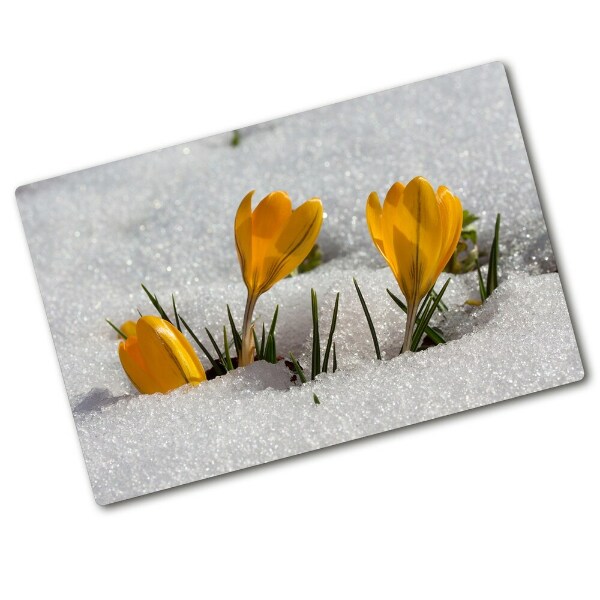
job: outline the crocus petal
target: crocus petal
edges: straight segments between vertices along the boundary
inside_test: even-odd
[[[260,202],[252,214],[252,242],[253,246],[251,283],[249,287],[254,295],[258,296],[274,284],[268,283],[281,258],[281,254],[275,246],[277,240],[286,229],[292,214],[292,204],[287,192],[277,191],[269,194]]]
[[[181,364],[186,375],[186,378],[192,386],[198,384],[207,379],[204,368],[192,346],[183,334],[168,322],[166,324],[176,338],[177,342],[176,346],[182,359]]]
[[[366,209],[366,219],[370,234],[375,245],[382,255],[386,257],[383,244],[382,219],[382,209],[377,192],[372,192],[368,198]]]
[[[252,214],[252,232],[253,240],[259,243],[276,238],[285,227],[292,214],[292,204],[289,195],[283,191],[276,191],[269,194],[257,205]]]
[[[188,383],[198,383],[206,379],[203,367],[189,343],[181,333],[167,321],[155,316],[144,316],[137,322],[137,335],[142,356],[149,371],[159,384],[159,391],[166,392]]]
[[[143,359],[137,337],[133,336],[119,344],[119,357],[124,370],[127,375],[135,387],[143,394],[151,394],[160,391],[160,386],[148,369]]]
[[[248,287],[251,278],[252,258],[252,213],[251,202],[254,191],[253,189],[245,196],[237,210],[234,228],[237,253],[243,278]]]
[[[127,321],[121,325],[120,329],[127,337],[128,338],[136,335],[136,324],[134,321],[128,320],[130,321]]]
[[[403,197],[405,186],[400,182],[396,182],[389,189],[384,201],[382,211],[382,225],[383,243],[386,259],[395,277],[399,282],[399,264],[394,241],[396,228],[403,226],[399,221],[400,215],[399,211]]]
[[[422,177],[415,177],[403,191],[401,199],[390,215],[390,224],[385,223],[388,217],[385,204],[383,210],[384,242],[387,253],[392,248],[398,271],[400,287],[408,302],[418,304],[435,282],[441,247],[441,221],[435,192],[429,183]],[[396,198],[392,195],[392,201]]]
[[[319,234],[323,217],[323,210],[321,202],[318,198],[312,198],[293,211],[291,216],[285,228],[275,241],[273,248],[276,259],[267,273],[261,293],[267,290],[280,280],[288,275],[302,263],[313,247]]]
[[[440,260],[438,264],[438,276],[445,267],[455,250],[462,230],[463,214],[462,204],[459,199],[455,196],[444,186],[439,186],[437,194],[438,204],[440,212],[443,239],[440,254]]]

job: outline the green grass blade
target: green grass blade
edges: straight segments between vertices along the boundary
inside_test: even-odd
[[[257,360],[261,360],[264,358],[263,354],[260,350],[258,340],[255,329],[253,326],[252,331],[252,332],[254,340],[256,354],[257,356]]]
[[[311,378],[313,381],[320,372],[321,367],[320,352],[320,342],[318,316],[318,303],[316,291],[311,288],[311,304],[312,312],[313,330],[312,353]]]
[[[162,307],[156,295],[154,295],[148,290],[144,284],[140,284],[142,288],[157,311],[158,311],[161,318],[167,321],[172,324],[170,319],[167,314]]]
[[[223,365],[228,371],[226,362],[223,353],[219,347],[210,331],[206,327],[205,330],[213,347],[217,353],[217,354],[222,365]]]
[[[445,338],[437,331],[433,328],[427,325],[424,330],[425,335],[435,344],[433,345],[445,344],[446,342]]]
[[[275,335],[269,336],[272,340],[272,353],[273,361],[274,365],[277,361],[277,356],[276,339]]]
[[[265,348],[264,359],[268,362],[274,364],[277,362],[275,337],[269,333],[267,340]]]
[[[334,341],[333,346],[333,351],[332,368],[332,372],[336,372],[338,367],[336,351],[336,345]]]
[[[399,298],[388,289],[386,287],[386,290],[388,294],[397,305],[406,313],[407,313],[407,307],[401,299]]]
[[[227,309],[228,317],[232,333],[234,343],[236,351],[236,355],[239,357],[241,353],[242,342],[240,333],[235,324],[229,305],[227,305]]]
[[[421,322],[424,316],[428,313],[429,309],[433,302],[432,296],[428,295],[422,302],[416,318],[414,323]]]
[[[326,373],[328,369],[328,365],[330,353],[332,346],[334,332],[336,327],[338,310],[339,304],[340,293],[338,292],[336,296],[336,299],[333,311],[332,320],[325,352],[324,356],[323,361],[322,371]]]
[[[417,351],[420,342],[426,327],[427,327],[436,309],[436,301],[429,298],[426,309],[416,324],[416,327],[411,342],[411,351]],[[441,292],[442,295],[449,281],[449,278]]]
[[[424,329],[422,325],[427,315],[423,315],[417,324],[415,329],[411,340],[411,344],[410,348],[412,352],[416,352],[418,348],[420,340],[421,340]]]
[[[373,341],[376,355],[377,359],[381,360],[381,354],[379,345],[375,329],[367,306],[357,281],[355,278],[353,278],[354,284],[369,327]]]
[[[321,403],[316,393],[313,393],[313,400],[314,404],[318,405],[321,404]]]
[[[127,335],[125,335],[125,333],[115,325],[108,319],[106,319],[106,321],[117,333],[120,336],[124,339],[127,340]]]
[[[174,295],[173,293],[172,295],[172,301],[173,309],[176,321],[176,325],[177,329],[181,332],[181,327],[178,312],[176,306]]]
[[[436,345],[446,343],[444,338],[436,331],[428,325],[425,328],[425,333]],[[394,302],[407,314],[407,308],[400,298],[396,296],[388,289],[386,290]],[[418,320],[417,323],[418,326]]]
[[[290,358],[294,367],[295,370],[302,384],[308,383],[306,377],[302,368],[297,361],[292,353],[290,353]]]
[[[496,219],[495,226],[495,233],[492,244],[492,248],[490,253],[490,257],[487,280],[487,296],[489,297],[494,290],[498,287],[498,265],[499,245],[500,223],[501,217],[498,212]]]
[[[496,262],[495,253],[495,245],[493,242],[492,246],[488,266],[488,271],[486,283],[486,297],[489,297],[493,291],[493,274],[494,266]]]
[[[487,299],[487,293],[486,288],[481,271],[479,264],[478,262],[477,264],[478,282],[479,286],[479,290],[482,303]]]
[[[448,311],[448,306],[440,299],[437,306],[437,310],[442,313]],[[437,299],[438,295],[433,288],[431,289],[429,293],[430,295],[434,300]]]
[[[272,320],[269,330],[268,335],[274,337],[275,333],[275,329],[277,321],[278,313],[279,309],[279,305],[276,305],[276,306]]]
[[[411,342],[411,350],[416,351],[422,336],[428,326],[429,322],[449,284],[452,279],[448,278],[434,301],[433,299],[431,305],[422,316],[417,326]],[[435,335],[439,337],[437,333],[432,331]]]
[[[205,355],[218,375],[222,375],[226,373],[226,371],[213,357],[205,346],[201,342],[189,326],[181,315],[180,316],[181,322],[199,348]]]
[[[434,287],[432,287],[427,294],[421,304],[419,309],[417,313],[416,320],[419,320],[422,315],[425,311],[430,301],[432,302],[436,299],[438,295],[435,291]],[[448,310],[448,306],[440,300],[436,308],[441,312],[444,312]]]
[[[225,353],[226,368],[230,371],[234,369],[230,354],[229,345],[228,341],[227,336],[226,326],[223,326],[224,351]]]
[[[416,320],[419,320],[424,312],[425,312],[427,306],[431,300],[431,289],[422,301],[419,308],[417,312]]]
[[[266,333],[264,321],[262,327],[262,332],[260,348],[260,357],[263,358],[265,353]]]

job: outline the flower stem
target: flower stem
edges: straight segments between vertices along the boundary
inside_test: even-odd
[[[413,333],[417,312],[418,304],[416,305],[410,302],[407,302],[407,320],[404,338],[402,347],[400,353],[410,352],[411,350],[412,335]]]
[[[248,295],[245,310],[242,331],[242,347],[238,362],[238,367],[243,367],[251,364],[254,360],[254,355],[255,349],[253,331],[252,318],[257,298],[248,293]]]

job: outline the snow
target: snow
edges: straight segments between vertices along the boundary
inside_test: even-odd
[[[503,66],[494,63],[241,130],[240,145],[233,148],[227,133],[19,188],[17,198],[95,496],[105,504],[582,379],[583,370]],[[310,347],[310,287],[319,292],[322,337],[328,328],[336,291],[341,293],[336,343],[340,370],[304,386],[295,386],[285,365],[258,363],[194,388],[182,388],[167,395],[140,396],[132,389],[119,364],[114,333],[103,320],[107,317],[118,323],[137,316],[136,309],[153,312],[139,285],[143,282],[167,304],[172,291],[183,316],[200,333],[206,325],[216,334],[226,322],[226,302],[240,323],[245,295],[233,244],[233,216],[242,196],[253,188],[258,199],[273,189],[286,189],[296,203],[320,195],[327,215],[320,238],[326,262],[315,271],[281,282],[260,300],[255,317],[269,321],[276,302],[280,305],[277,342],[279,352],[293,352],[307,367]],[[384,291],[398,289],[369,238],[364,219],[365,200],[372,189],[383,195],[394,180],[406,181],[418,174],[450,187],[462,200],[464,207],[481,216],[477,224],[482,251],[489,249],[496,212],[501,212],[501,285],[481,309],[463,304],[478,293],[474,273],[454,277],[444,297],[451,310],[435,319],[450,343],[415,354],[398,356],[405,318]],[[351,281],[357,277],[375,322],[385,360],[376,362],[369,332]],[[313,404],[312,391],[317,392],[322,404]]]

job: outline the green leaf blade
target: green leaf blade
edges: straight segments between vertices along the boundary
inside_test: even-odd
[[[320,339],[319,334],[318,311],[318,301],[316,291],[311,288],[311,303],[312,315],[313,329],[312,352],[311,378],[313,381],[320,372],[321,365],[320,354]]]
[[[205,328],[205,332],[206,332],[213,347],[217,353],[218,356],[221,363],[225,368],[227,371],[227,365],[224,354],[223,353],[217,344],[215,339],[211,333],[208,328]]]
[[[336,345],[334,341],[333,346],[333,351],[332,368],[332,372],[336,372],[338,367],[336,351]]]
[[[499,244],[500,226],[501,216],[499,212],[496,217],[495,228],[495,232],[491,248],[487,280],[487,288],[486,290],[488,298],[498,286],[498,266]]]
[[[254,327],[252,327],[252,331],[255,347],[256,354],[257,356],[257,360],[262,360],[263,358],[263,353],[260,351],[259,346],[258,339]]]
[[[150,301],[157,311],[158,311],[161,318],[167,321],[172,324],[172,322],[158,300],[157,296],[152,294],[143,283],[141,286],[148,297]]]
[[[235,324],[229,305],[227,303],[227,310],[228,318],[230,325],[232,333],[234,343],[236,351],[236,355],[239,359],[240,353],[241,355],[242,341],[241,336]]]
[[[302,368],[292,353],[290,351],[290,358],[294,367],[295,370],[302,384],[303,384],[307,383],[307,379]]]
[[[108,319],[106,319],[106,321],[110,326],[112,328],[116,331],[119,336],[126,340],[128,339],[127,335],[119,328],[115,325]]]
[[[414,351],[418,350],[419,343],[423,334],[426,330],[430,321],[452,278],[448,278],[438,294],[436,296],[419,320],[411,342],[411,350]],[[429,328],[436,338],[441,336]]]
[[[381,361],[381,354],[378,340],[375,328],[370,314],[368,308],[361,291],[356,278],[352,278],[364,313],[367,320],[368,326],[371,333],[377,359]]]
[[[333,338],[337,322],[337,318],[339,305],[340,292],[337,293],[333,311],[331,324],[330,329],[323,361],[322,371],[326,373],[328,369],[329,358],[331,349],[332,348]]]
[[[445,338],[436,331],[428,325],[424,329],[426,335],[437,345],[446,343]],[[403,311],[403,312],[407,313],[407,308],[400,298],[396,297],[388,288],[386,291],[392,299]]]
[[[181,332],[181,327],[178,313],[175,300],[174,294],[172,294],[172,304],[175,317],[176,321],[176,325],[177,329]]]
[[[181,315],[180,316],[181,322],[199,348],[203,352],[218,375],[222,375],[226,373],[226,371],[214,358],[208,350],[202,343]]]
[[[480,265],[478,263],[477,266],[478,280],[479,290],[482,304],[487,298],[487,290],[483,278],[481,271]]]
[[[262,358],[264,357],[266,340],[266,331],[264,322],[263,321],[262,330],[262,334],[261,339],[259,356]]]
[[[267,339],[264,356],[264,360],[273,364],[276,364],[277,360],[276,351],[276,346],[275,339],[273,335],[269,334]]]
[[[224,351],[225,353],[226,368],[231,372],[234,368],[233,363],[231,359],[228,339],[227,336],[226,326],[223,326]]]

